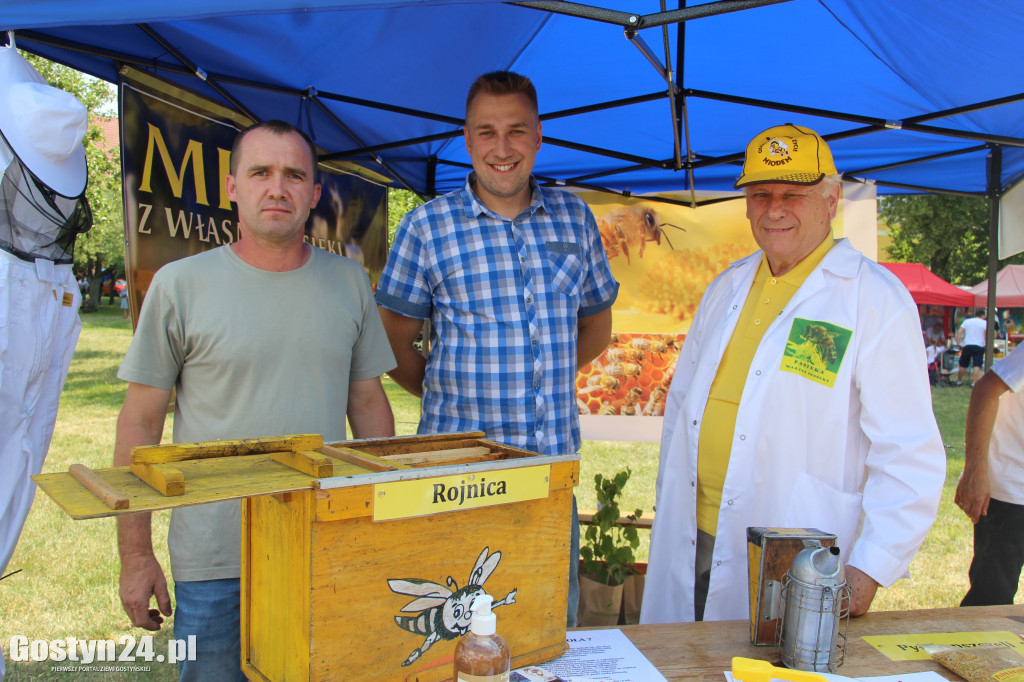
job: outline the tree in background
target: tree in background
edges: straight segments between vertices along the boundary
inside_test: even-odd
[[[389,247],[393,242],[394,236],[398,226],[402,219],[407,213],[425,202],[411,191],[392,188],[388,188],[388,243]]]
[[[935,274],[955,284],[973,285],[986,278],[988,262],[988,238],[990,205],[987,199],[944,195],[896,195],[879,198],[878,218],[889,225],[892,243],[888,250],[890,259],[900,262],[914,262],[924,264]]]
[[[879,198],[878,218],[889,225],[892,243],[887,250],[890,259],[899,262],[914,262],[924,264],[935,274],[954,284],[974,285],[988,278],[990,204],[988,199],[945,195],[898,195]],[[999,267],[1008,264],[1024,264],[1024,253],[999,261]]]
[[[88,167],[88,180],[86,195],[93,214],[94,223],[90,231],[78,237],[74,252],[74,271],[78,277],[85,276],[89,281],[89,298],[83,305],[83,312],[93,312],[99,307],[101,282],[105,273],[109,273],[111,278],[111,294],[113,294],[113,281],[125,272],[124,236],[120,157],[119,147],[104,149],[102,131],[96,121],[115,103],[116,93],[111,85],[75,70],[28,53],[22,53],[50,85],[71,93],[85,105],[89,113],[89,129],[83,141]]]

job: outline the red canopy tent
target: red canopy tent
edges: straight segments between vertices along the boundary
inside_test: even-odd
[[[959,307],[975,307],[975,297],[973,293],[959,288],[947,282],[927,269],[924,265],[916,263],[902,263],[884,262],[879,263],[894,273],[908,289],[914,301],[920,305],[937,305]],[[998,284],[997,291],[1001,289],[1001,284]],[[1024,283],[1024,273],[1020,274]],[[1024,289],[1018,291],[1024,293]]]
[[[1024,265],[1007,265],[997,272],[996,285],[996,308],[1009,308],[1024,307]],[[988,285],[988,279],[971,288],[970,291],[974,296],[975,301],[973,305],[980,307],[987,307]]]
[[[902,263],[884,262],[880,264],[888,269],[906,286],[915,302],[918,306],[922,327],[928,338],[941,342],[953,335],[951,312],[953,307],[973,307],[975,299],[974,295],[947,282],[927,269],[924,265],[916,263]],[[934,309],[930,306],[941,306]]]

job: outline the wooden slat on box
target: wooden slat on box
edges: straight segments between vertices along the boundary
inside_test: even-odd
[[[312,488],[318,479],[270,460],[268,455],[254,455],[229,458],[176,462],[174,467],[182,471],[188,484],[184,496],[166,497],[139,479],[127,467],[93,470],[95,474],[129,499],[130,509],[113,510],[67,472],[40,474],[31,478],[73,519],[85,519],[172,508],[240,498],[253,495],[272,494]],[[341,476],[366,473],[365,469],[339,462],[334,465],[334,475]]]

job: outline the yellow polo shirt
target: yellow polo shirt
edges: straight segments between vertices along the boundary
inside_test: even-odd
[[[816,249],[786,274],[778,277],[772,275],[767,259],[764,255],[739,318],[733,335],[726,349],[712,385],[702,421],[698,447],[697,514],[698,529],[712,535],[716,535],[719,510],[734,434],[738,407],[753,357],[768,326],[779,315],[798,289],[835,243],[830,234]]]

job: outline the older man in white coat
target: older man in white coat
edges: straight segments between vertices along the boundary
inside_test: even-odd
[[[891,274],[830,233],[842,188],[826,141],[809,129],[786,124],[762,132],[748,145],[743,172],[735,186],[746,192],[747,216],[760,251],[731,265],[707,289],[683,346],[667,401],[657,484],[657,507],[641,623],[749,618],[746,527],[815,527],[837,535],[852,592],[851,615],[866,613],[879,585],[887,586],[903,576],[934,521],[945,474],[945,456],[931,406],[917,310],[905,288]]]

